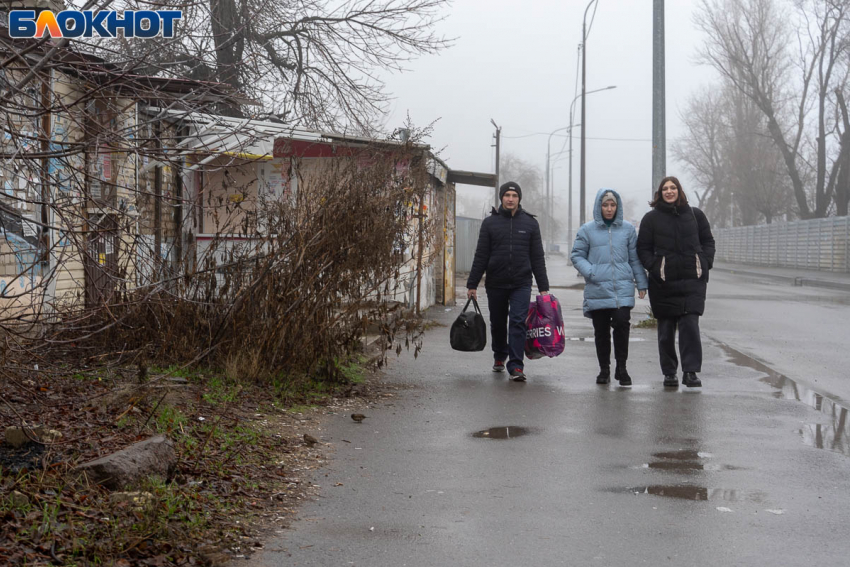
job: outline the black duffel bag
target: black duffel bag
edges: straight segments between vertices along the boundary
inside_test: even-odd
[[[485,350],[487,342],[487,331],[485,322],[475,298],[470,298],[461,313],[452,325],[450,332],[450,339],[451,347],[455,350],[468,352]],[[471,301],[474,306],[474,311],[467,311]]]

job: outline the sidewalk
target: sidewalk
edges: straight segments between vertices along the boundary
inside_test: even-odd
[[[850,291],[850,273],[829,272],[812,270],[770,267],[722,262],[715,262],[712,270],[744,276],[769,279],[775,281],[781,281],[793,286],[805,286],[834,289],[844,291]],[[584,287],[584,279],[578,275],[577,271],[569,262],[567,252],[550,252],[546,258],[546,266],[551,289],[580,289]],[[463,274],[464,283],[467,274]]]
[[[481,352],[460,353],[449,348],[449,327],[465,302],[465,279],[458,279],[460,306],[434,306],[426,315],[434,322],[417,357],[405,350],[386,365],[387,397],[363,409],[369,420],[354,424],[347,411],[329,416],[319,433],[331,456],[309,485],[319,495],[305,504],[290,529],[281,529],[247,565],[271,567],[294,565],[368,565],[375,567],[456,565],[503,567],[522,565],[807,565],[840,565],[850,552],[850,539],[838,538],[850,500],[846,456],[846,413],[830,400],[794,380],[811,378],[807,372],[780,374],[746,353],[773,360],[777,348],[763,349],[746,340],[751,328],[767,343],[775,324],[738,316],[741,303],[756,304],[755,299],[733,300],[711,307],[718,319],[734,320],[736,334],[721,344],[704,338],[703,388],[663,389],[655,329],[632,329],[628,364],[635,386],[595,385],[598,368],[591,321],[581,315],[582,290],[568,288],[555,292],[561,301],[569,343],[561,356],[527,361],[528,383],[511,382],[504,373],[493,373],[491,343]],[[557,255],[549,260],[552,287],[574,280],[574,274]],[[753,295],[761,286],[732,281],[723,293]],[[483,285],[480,304],[488,320]],[[820,314],[836,326],[829,311]]]
[[[795,286],[808,286],[835,289],[845,291],[850,291],[850,273],[843,273],[787,268],[779,268],[721,262],[715,262],[713,270],[751,277],[766,278],[783,281]]]
[[[550,252],[546,258],[547,273],[550,284],[550,289],[554,290],[559,289],[583,289],[585,284],[584,278],[579,275],[577,270],[570,264],[567,252]]]
[[[569,264],[568,254],[565,252],[549,252],[546,256],[546,268],[551,290],[564,289],[583,289],[585,284],[584,278],[579,275],[577,270]],[[465,284],[469,274],[467,273],[457,273],[458,285],[463,294],[457,296],[458,300],[466,297],[465,292]],[[537,290],[536,279],[532,281],[532,291],[536,296]],[[479,285],[479,290],[485,288],[486,274]]]

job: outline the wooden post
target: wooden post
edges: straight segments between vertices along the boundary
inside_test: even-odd
[[[162,221],[161,217],[162,209],[161,205],[163,180],[163,165],[156,165],[154,169],[154,224],[153,228],[154,232],[154,248],[153,261],[157,281],[162,275],[163,264],[161,256],[162,240]],[[162,145],[161,138],[162,132],[161,125],[161,121],[157,121],[155,125],[155,138],[154,143],[157,150],[156,159],[159,159],[162,154]]]
[[[417,288],[415,313],[420,316],[420,311],[422,284],[422,264],[424,237],[424,202],[427,189],[427,184],[420,195],[419,212],[418,216],[419,220],[418,249],[417,254]]]

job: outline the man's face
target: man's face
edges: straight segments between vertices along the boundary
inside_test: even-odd
[[[511,211],[515,210],[518,206],[519,202],[519,196],[517,192],[512,190],[507,190],[502,198],[502,205],[505,210]]]

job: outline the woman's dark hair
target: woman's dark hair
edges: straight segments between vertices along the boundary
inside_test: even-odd
[[[678,192],[678,197],[675,206],[681,206],[687,204],[687,199],[682,188],[680,181],[674,176],[667,176],[662,179],[659,184],[654,195],[653,200],[649,203],[651,207],[656,208],[659,204],[664,203],[662,195],[662,188],[668,181],[672,181],[676,185]]]

